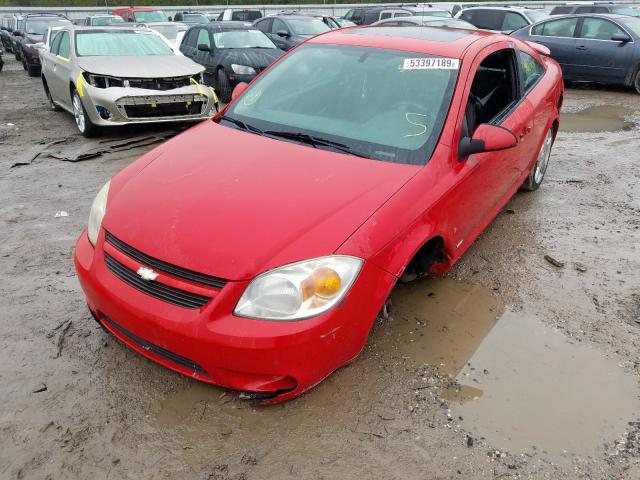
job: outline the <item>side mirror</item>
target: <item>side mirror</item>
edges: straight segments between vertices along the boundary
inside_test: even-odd
[[[172,20],[174,19],[170,16],[168,16],[168,21],[178,21],[176,20]]]
[[[627,34],[621,33],[615,33],[611,38],[612,42],[613,41],[624,43],[627,43],[631,41],[631,39]]]
[[[198,44],[198,47],[197,47],[199,51],[203,51],[210,52],[211,50],[210,46],[206,44]]]
[[[231,99],[234,100],[238,97],[245,91],[248,86],[249,85],[245,82],[239,82],[235,87],[232,92]]]
[[[287,31],[283,30],[281,30],[276,33],[279,37],[281,37],[285,38],[290,36],[290,35]]]
[[[487,124],[481,124],[476,130],[472,138],[465,137],[461,139],[458,149],[458,160],[460,161],[473,154],[497,151],[509,149],[515,147],[518,142],[517,138],[513,132],[503,127]]]

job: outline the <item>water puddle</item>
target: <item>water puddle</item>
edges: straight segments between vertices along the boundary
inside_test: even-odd
[[[491,445],[515,453],[537,449],[559,457],[564,451],[588,455],[597,453],[604,441],[611,441],[624,432],[628,422],[636,418],[640,408],[637,382],[634,376],[625,372],[615,361],[605,357],[595,348],[568,340],[563,334],[544,325],[532,315],[503,310],[500,301],[488,290],[451,279],[430,279],[397,288],[392,297],[396,310],[393,316],[394,324],[385,330],[394,332],[393,342],[399,353],[418,363],[430,363],[456,378],[457,385],[441,393],[448,400],[455,418],[462,417],[461,427],[479,437],[485,437]]]
[[[624,119],[625,116],[635,116],[640,115],[640,111],[620,106],[607,105],[590,107],[574,113],[561,113],[560,120],[560,130],[567,132],[595,132],[610,131],[629,130],[633,128],[634,124]]]

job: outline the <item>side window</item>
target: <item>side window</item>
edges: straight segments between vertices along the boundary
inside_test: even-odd
[[[568,18],[564,19],[554,20],[542,23],[534,27],[532,31],[533,35],[560,37],[573,37],[577,26],[578,18]]]
[[[544,75],[544,68],[534,57],[524,52],[518,50],[520,68],[522,73],[523,85],[524,92],[527,93],[538,81]]]
[[[281,19],[277,18],[274,18],[272,26],[271,31],[276,34],[281,31],[289,32],[287,31],[289,31],[286,25]]]
[[[470,22],[479,28],[491,30],[500,30],[502,26],[504,16],[504,12],[496,10],[479,9],[467,12],[471,14],[471,18]]]
[[[69,32],[63,30],[59,46],[59,51],[58,55],[66,59],[70,59],[70,37]]]
[[[390,12],[382,12],[380,15],[380,20],[382,20],[387,19],[392,17],[392,13]]]
[[[515,65],[514,50],[506,49],[489,54],[480,64],[475,74],[465,112],[462,128],[462,137],[472,137],[475,130],[481,123],[490,123],[499,124],[501,120],[518,99],[517,88],[517,71]]]
[[[198,46],[203,44],[209,46],[207,47],[211,48],[211,44],[209,35],[208,30],[202,28],[198,30],[197,41],[198,42],[196,42]]]
[[[523,16],[518,13],[512,12],[506,12],[505,16],[503,21],[501,30],[508,31],[512,31],[517,30],[529,24],[528,23]]]
[[[219,14],[217,18],[217,22],[218,20],[219,22],[223,21],[224,12],[223,12]]]
[[[271,27],[272,19],[265,19],[263,20],[258,22],[255,26],[264,33],[270,33],[271,31]]]
[[[400,11],[398,11],[394,13],[394,17],[404,17],[411,16],[408,12]]]
[[[625,34],[620,28],[610,21],[600,18],[584,18],[581,29],[580,38],[588,39],[607,40],[611,40],[612,36],[616,34]]]
[[[60,46],[60,44],[63,32],[57,32],[54,37],[52,43],[51,49],[50,50],[53,55],[58,55]]]

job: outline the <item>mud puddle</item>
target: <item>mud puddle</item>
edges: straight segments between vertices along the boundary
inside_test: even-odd
[[[393,296],[395,310],[389,335],[381,342],[391,342],[397,352],[418,364],[430,363],[456,379],[455,386],[440,394],[449,401],[454,418],[462,417],[461,426],[475,436],[484,437],[494,446],[515,453],[537,449],[557,458],[565,452],[590,455],[597,453],[605,441],[612,441],[625,431],[628,422],[635,419],[640,409],[637,381],[613,360],[605,358],[597,349],[567,339],[562,333],[548,328],[532,315],[503,310],[501,302],[491,291],[478,286],[446,278],[426,280],[397,288]]]
[[[640,115],[640,111],[620,106],[608,105],[594,106],[575,112],[562,113],[560,119],[560,130],[566,132],[595,132],[610,131],[629,130],[633,128],[634,123],[627,120],[623,117],[635,116]]]

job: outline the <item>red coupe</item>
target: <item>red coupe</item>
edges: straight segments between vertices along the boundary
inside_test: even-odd
[[[245,396],[273,404],[300,395],[360,354],[374,320],[396,282],[422,274],[446,272],[518,189],[536,190],[543,179],[558,126],[563,87],[560,68],[539,46],[500,34],[434,27],[353,27],[316,36],[280,58],[249,85],[237,85],[232,102],[217,115],[156,148],[125,168],[100,190],[92,206],[88,226],[77,242],[74,262],[92,314],[113,335],[146,357],[193,378],[245,392]]]

